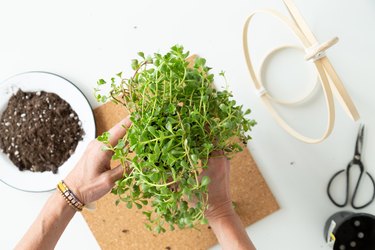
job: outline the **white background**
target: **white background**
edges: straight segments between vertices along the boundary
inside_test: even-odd
[[[296,140],[284,132],[275,122],[257,97],[244,61],[241,38],[244,20],[251,11],[263,7],[276,9],[287,15],[281,0],[191,1],[164,0],[120,1],[41,1],[0,0],[0,80],[18,73],[33,70],[49,71],[63,76],[75,83],[85,94],[93,107],[98,106],[93,96],[93,89],[98,78],[108,78],[121,71],[129,75],[130,61],[140,50],[147,54],[165,51],[174,44],[183,44],[185,48],[206,58],[215,73],[224,70],[236,100],[253,111],[251,116],[259,122],[252,132],[253,139],[249,147],[261,171],[281,206],[280,210],[248,228],[248,232],[258,249],[313,250],[327,248],[323,236],[324,223],[331,214],[340,210],[331,204],[326,195],[325,190],[329,177],[338,170],[344,168],[352,157],[358,125],[349,119],[336,101],[336,124],[332,135],[320,145],[309,145]],[[294,0],[319,41],[324,41],[336,35],[341,41],[328,52],[328,56],[341,77],[359,110],[366,129],[363,160],[369,172],[375,175],[375,154],[371,154],[375,148],[375,100],[374,96],[375,62],[375,2],[371,0],[318,0],[314,1]],[[30,194],[14,190],[0,182],[0,249],[11,249],[22,235],[39,211],[49,194]],[[315,78],[310,64],[304,62],[296,51],[283,51],[270,62],[266,76],[271,92],[281,97],[296,97],[310,87]],[[290,32],[271,17],[256,17],[251,32],[251,50],[257,62],[273,47],[287,43],[298,44]],[[322,93],[318,90],[311,101],[300,107],[280,109],[294,127],[309,135],[318,136],[324,130],[326,114]],[[69,226],[58,245],[58,249],[94,249],[99,247],[81,216],[77,215]],[[360,194],[367,198],[371,190],[365,186]],[[375,203],[361,212],[375,213]],[[223,81],[218,78],[216,84],[221,85]]]

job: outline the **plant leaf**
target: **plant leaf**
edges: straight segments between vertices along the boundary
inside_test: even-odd
[[[201,185],[203,186],[207,186],[210,182],[210,178],[207,176],[203,176],[201,181]]]

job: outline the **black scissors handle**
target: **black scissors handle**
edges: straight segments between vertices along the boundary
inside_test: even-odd
[[[355,205],[355,201],[358,189],[361,181],[363,177],[364,169],[363,165],[361,161],[352,161],[348,164],[347,168],[339,171],[334,174],[329,181],[327,188],[327,192],[328,196],[332,203],[336,205],[338,207],[344,207],[348,204],[349,200],[350,199],[350,203],[353,208],[356,209],[361,209],[366,207],[372,203],[374,201],[375,197],[375,182],[373,178],[367,171],[365,172],[370,179],[372,183],[373,187],[373,193],[372,197],[368,202],[364,204],[359,206]],[[334,180],[341,174],[344,172],[346,172],[346,185],[345,190],[346,188],[345,197],[345,201],[341,204],[335,201],[331,194],[331,185]],[[350,189],[350,174],[351,168],[356,165],[358,165],[360,169],[360,174],[356,183],[354,191],[351,199],[349,197]]]

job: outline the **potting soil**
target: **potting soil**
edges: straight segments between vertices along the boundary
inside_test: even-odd
[[[51,171],[56,174],[59,168],[74,152],[79,141],[82,140],[84,133],[78,116],[68,103],[56,94],[42,91],[38,92],[24,92],[18,89],[18,92],[11,97],[5,110],[0,117],[0,148],[20,170],[29,170],[35,172]]]

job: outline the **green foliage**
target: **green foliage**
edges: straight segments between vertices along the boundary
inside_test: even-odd
[[[204,216],[204,212],[207,207],[207,191],[210,180],[206,175],[199,181],[199,175],[203,169],[207,168],[208,158],[213,150],[222,150],[228,155],[241,151],[241,147],[232,138],[237,137],[245,143],[251,138],[247,133],[256,124],[254,120],[247,119],[245,115],[249,114],[250,110],[242,111],[242,106],[237,106],[229,90],[217,91],[213,86],[214,77],[203,58],[197,58],[193,67],[189,68],[186,60],[189,54],[180,46],[173,46],[170,51],[164,55],[156,53],[151,57],[145,57],[144,53],[138,52],[140,58],[132,60],[131,67],[135,72],[133,76],[128,79],[123,77],[122,73],[116,74],[116,79],[109,82],[102,80],[98,80],[98,90],[101,85],[110,84],[111,90],[109,94],[104,97],[100,94],[99,101],[110,99],[114,102],[125,107],[131,114],[132,124],[124,138],[121,139],[115,147],[108,145],[103,149],[114,151],[113,159],[119,159],[129,170],[117,184],[111,192],[119,196],[119,201],[125,202],[128,208],[145,206],[143,213],[149,222],[146,227],[158,233],[166,231],[166,227],[173,231],[176,225],[180,228],[193,227],[197,222],[208,223]],[[108,132],[98,137],[98,140],[108,144]],[[224,71],[220,73],[224,78]]]

